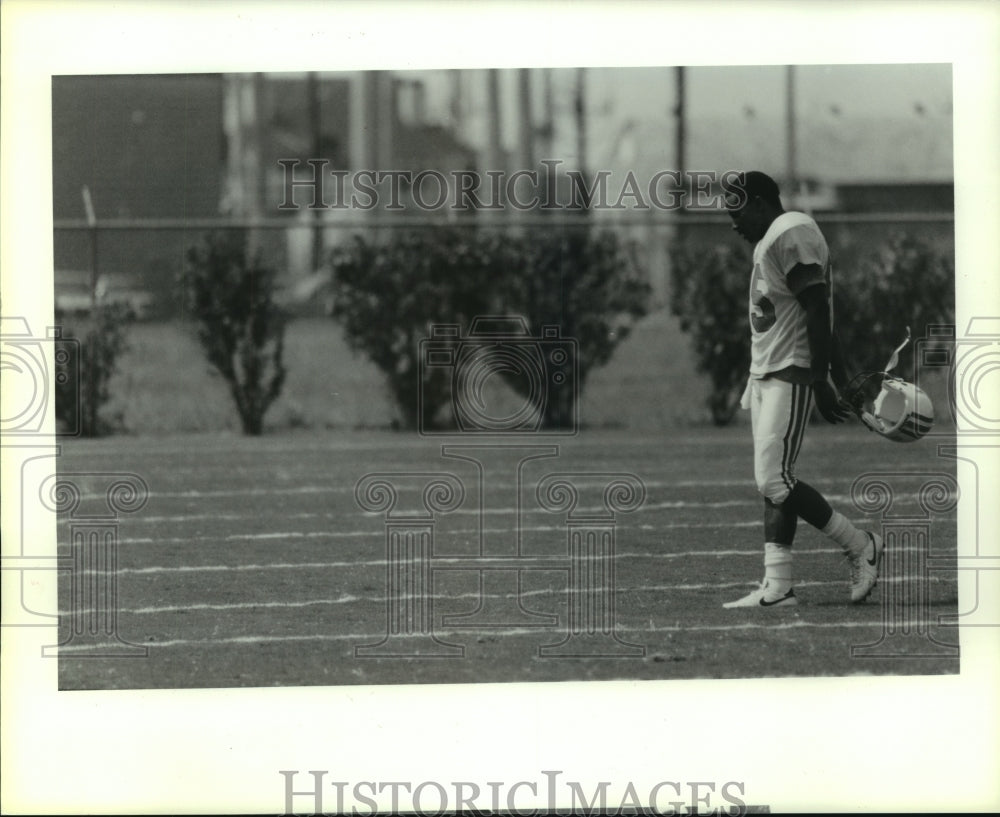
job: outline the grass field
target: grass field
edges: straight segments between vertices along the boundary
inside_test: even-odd
[[[149,648],[146,658],[93,658],[71,641],[59,661],[60,687],[66,689],[708,678],[873,674],[957,673],[958,654],[936,647],[937,657],[915,657],[930,641],[957,642],[955,629],[937,625],[939,615],[957,611],[955,573],[932,574],[922,586],[924,600],[901,611],[882,609],[883,592],[906,577],[887,577],[864,606],[847,605],[846,566],[834,546],[803,524],[796,544],[799,607],[765,611],[723,610],[720,603],[741,595],[761,576],[760,503],[749,476],[751,452],[746,429],[689,428],[667,432],[587,431],[576,437],[527,440],[528,444],[557,444],[558,456],[526,462],[518,490],[509,449],[502,464],[485,468],[481,494],[472,462],[442,456],[441,441],[386,431],[291,431],[254,439],[224,432],[66,441],[60,472],[132,472],[149,484],[150,499],[138,513],[122,515],[118,530],[118,635],[126,641]],[[464,503],[436,517],[430,630],[437,639],[456,646],[454,658],[358,657],[354,648],[377,643],[387,635],[386,525],[382,514],[364,513],[354,497],[355,484],[368,473],[452,472],[467,488]],[[595,471],[633,474],[646,488],[645,502],[637,511],[616,515],[614,626],[620,640],[636,646],[632,656],[542,657],[539,648],[565,638],[573,594],[569,593],[566,516],[540,507],[534,487],[546,473]],[[953,470],[931,444],[895,445],[856,427],[811,428],[801,456],[801,477],[810,480],[853,519],[878,528],[881,518],[860,514],[848,496],[852,482],[864,473],[893,471],[902,503],[912,503],[919,485],[905,473]],[[453,617],[474,611],[479,603],[514,605],[516,570],[492,570],[482,591],[474,562],[482,540],[494,556],[514,552],[520,531],[521,604],[532,613],[551,616],[543,627],[539,618],[462,628]],[[874,644],[901,614],[909,633],[899,658],[852,657],[852,646]],[[935,558],[955,555],[955,512],[934,518],[929,545]],[[582,493],[580,511],[599,510],[596,494]],[[59,548],[67,549],[66,520],[62,522]],[[62,607],[69,605],[66,583],[61,583]],[[410,505],[417,495],[400,493]]]
[[[441,445],[474,445],[476,438],[429,438],[388,430],[394,415],[378,371],[348,350],[334,321],[302,319],[290,325],[287,346],[289,374],[284,393],[268,414],[263,438],[243,438],[221,379],[210,373],[192,336],[181,324],[133,325],[108,412],[120,416],[126,432],[98,440],[65,439],[59,465],[61,474],[129,472],[149,485],[149,500],[138,512],[121,514],[117,530],[118,636],[147,650],[142,658],[84,658],[93,648],[72,639],[59,656],[60,686],[69,689],[701,678],[958,672],[956,650],[927,647],[930,636],[953,645],[958,633],[937,623],[940,615],[957,611],[956,573],[936,572],[917,581],[890,576],[865,606],[847,605],[846,565],[836,548],[803,524],[796,545],[799,607],[768,611],[723,610],[721,603],[744,594],[762,576],[761,503],[753,485],[748,423],[742,412],[730,429],[711,428],[704,405],[707,385],[696,373],[675,322],[662,311],[644,318],[606,366],[592,374],[579,405],[579,436],[491,439],[502,447],[446,457]],[[392,473],[401,484],[399,512],[420,510],[418,474],[452,473],[466,493],[459,506],[434,515],[433,558],[399,580],[423,578],[430,590],[403,593],[426,618],[400,625],[423,635],[410,640],[452,657],[403,658],[355,650],[385,640],[389,624],[389,569],[386,516],[361,509],[354,488],[369,473]],[[877,529],[883,519],[864,515],[850,501],[851,484],[866,473],[891,471],[904,513],[921,486],[908,472],[954,472],[954,461],[938,459],[933,441],[896,445],[852,425],[834,428],[821,423],[810,429],[800,460],[800,475],[824,491],[846,515]],[[554,473],[627,473],[646,490],[640,509],[614,514],[615,559],[569,559],[567,514],[543,508],[535,490],[542,477]],[[955,511],[935,517],[930,528],[931,556],[953,558],[956,551]],[[587,658],[548,654],[574,628],[610,628],[615,639],[577,638],[554,652],[593,653]],[[591,517],[603,509],[599,485],[588,479],[575,512]],[[852,655],[852,647],[878,643],[889,627],[897,658]],[[549,456],[525,461],[517,487],[518,460],[538,451],[512,452],[511,445],[549,445]],[[104,489],[91,477],[78,477],[86,502],[101,504]],[[60,578],[61,610],[73,609],[69,582]],[[70,520],[61,519],[59,547],[68,556]]]

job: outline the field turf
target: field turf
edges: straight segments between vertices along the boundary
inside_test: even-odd
[[[73,473],[134,472],[149,486],[149,499],[138,512],[121,515],[117,530],[117,636],[147,648],[145,657],[90,657],[87,645],[71,639],[59,656],[60,689],[108,689],[812,676],[957,673],[958,662],[956,629],[939,624],[939,617],[958,610],[955,572],[931,571],[912,593],[892,593],[904,606],[883,606],[887,591],[915,581],[911,576],[886,576],[866,605],[847,604],[846,563],[833,545],[803,523],[796,544],[797,608],[726,611],[720,604],[746,593],[762,575],[761,502],[752,484],[750,439],[746,427],[689,426],[663,430],[583,430],[577,437],[518,439],[516,444],[555,446],[555,456],[524,462],[520,487],[509,447],[477,455],[498,458],[483,471],[482,492],[474,463],[443,455],[442,444],[475,445],[475,439],[433,439],[389,431],[336,429],[280,430],[255,439],[224,431],[64,441],[59,471],[80,484],[85,504],[100,501],[99,488]],[[567,636],[571,605],[566,514],[541,508],[534,486],[553,472],[632,474],[646,489],[641,508],[615,514],[614,623],[621,653],[570,657],[541,654]],[[418,475],[451,472],[466,489],[462,503],[435,516],[430,629],[452,657],[358,656],[355,648],[382,642],[388,630],[385,515],[363,511],[355,497],[355,485],[368,473],[401,474],[400,507],[418,508]],[[914,509],[920,471],[954,473],[954,461],[938,458],[932,441],[898,446],[852,425],[810,427],[800,459],[800,473],[853,520],[878,530],[883,518],[862,513],[851,501],[851,484],[863,474],[892,472],[897,514]],[[956,551],[956,518],[953,510],[933,517],[929,529],[930,557],[952,559]],[[603,507],[593,479],[587,479],[577,512],[592,516]],[[881,642],[889,632],[896,658],[852,654],[852,648]],[[515,611],[492,621],[462,622],[483,601],[487,610]],[[521,614],[509,558],[519,549]],[[69,522],[60,520],[59,549],[67,555]],[[60,580],[60,607],[71,605],[67,581]],[[476,562],[481,545],[498,560]],[[914,551],[915,539],[896,546]]]

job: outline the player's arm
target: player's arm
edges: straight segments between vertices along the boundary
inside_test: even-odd
[[[807,332],[811,362],[810,373],[816,405],[824,419],[832,423],[842,422],[850,415],[850,411],[842,402],[830,380],[832,363],[842,372],[842,358],[836,345],[830,319],[829,292],[822,267],[817,264],[797,264],[788,272],[787,279],[790,288],[805,311]]]
[[[834,383],[839,390],[843,390],[848,382],[848,367],[842,344],[838,334],[833,328],[831,343],[831,357],[830,372]]]

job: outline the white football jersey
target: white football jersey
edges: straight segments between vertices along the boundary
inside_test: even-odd
[[[786,212],[776,218],[754,249],[750,289],[751,357],[750,375],[757,378],[792,366],[810,368],[811,359],[808,341],[805,311],[788,285],[786,275],[798,264],[819,265],[823,272],[823,281],[831,287],[829,250],[825,239],[812,217],[800,212]]]

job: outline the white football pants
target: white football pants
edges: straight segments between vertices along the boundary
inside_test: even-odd
[[[809,416],[811,403],[811,388],[806,385],[794,384],[772,378],[760,379],[751,378],[742,402],[743,408],[750,408],[754,448],[754,468],[756,485],[761,494],[776,504],[782,504],[796,484],[794,470]]]

